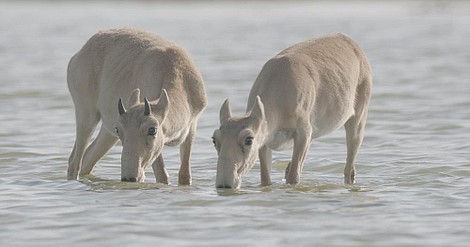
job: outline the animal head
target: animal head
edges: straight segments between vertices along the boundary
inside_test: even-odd
[[[145,178],[145,170],[161,153],[164,143],[164,134],[162,129],[162,125],[165,120],[169,110],[169,100],[166,90],[162,90],[160,97],[155,101],[150,102],[145,98],[144,103],[140,102],[140,90],[135,89],[129,99],[129,109],[126,110],[120,98],[118,104],[119,117],[115,129],[115,133],[121,141],[123,146],[121,158],[121,180],[132,182],[143,182]]]
[[[257,96],[251,111],[241,117],[232,117],[229,100],[227,99],[222,106],[220,112],[220,128],[215,131],[212,138],[213,142],[218,154],[216,181],[216,188],[225,188],[238,189],[241,184],[241,176],[248,172],[254,166],[258,153],[259,148],[263,145],[267,130],[267,125],[264,111],[264,107],[259,96]]]

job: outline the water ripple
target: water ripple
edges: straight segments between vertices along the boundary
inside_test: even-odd
[[[469,46],[470,5],[464,1],[434,2],[366,2],[360,5],[343,1],[301,3],[260,1],[243,4],[232,2],[171,3],[153,2],[128,3],[95,2],[85,5],[81,3],[19,2],[0,2],[0,152],[0,246],[115,246],[119,245],[208,246],[332,246],[467,246],[469,241],[470,162],[468,154],[470,149]],[[66,66],[71,57],[98,28],[132,26],[155,32],[178,42],[190,52],[204,77],[209,98],[209,105],[201,118],[192,156],[193,186],[177,186],[179,155],[177,148],[164,148],[164,154],[172,185],[156,184],[150,170],[146,183],[123,183],[119,181],[120,147],[113,148],[95,168],[94,175],[75,181],[66,181],[68,158],[73,145],[75,128],[73,104],[66,85]],[[292,151],[274,152],[271,186],[260,187],[259,164],[245,176],[241,190],[215,190],[216,154],[209,139],[218,125],[218,112],[223,101],[230,96],[234,113],[240,114],[244,111],[249,89],[265,61],[281,50],[295,42],[338,31],[346,33],[355,39],[368,54],[374,73],[374,88],[364,142],[356,159],[357,184],[350,186],[343,185],[343,173],[346,157],[346,147],[343,129],[313,142],[308,154],[299,186],[284,185],[284,172]]]

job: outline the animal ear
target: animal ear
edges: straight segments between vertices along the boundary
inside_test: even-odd
[[[228,99],[226,99],[222,106],[220,110],[219,116],[220,122],[221,125],[227,121],[228,119],[232,117],[231,109],[230,104],[230,100]]]
[[[129,107],[140,103],[140,90],[141,89],[137,88],[135,90],[134,89],[128,99],[128,105]]]
[[[264,105],[261,100],[261,99],[257,94],[255,102],[253,106],[249,117],[259,121],[260,122],[265,119],[265,114]]]
[[[122,100],[123,99],[119,98],[118,105],[119,114],[122,115],[127,112],[126,111],[126,110],[123,105]]]
[[[154,108],[155,109],[153,113],[158,119],[160,123],[162,123],[168,115],[170,102],[169,99],[167,92],[164,88],[161,92],[159,99]]]

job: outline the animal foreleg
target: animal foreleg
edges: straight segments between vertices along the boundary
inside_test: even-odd
[[[156,182],[158,183],[169,184],[169,176],[164,164],[163,156],[161,153],[154,162],[153,161],[152,167],[154,174],[156,178]]]
[[[286,176],[285,176],[287,184],[298,184],[300,180],[300,175],[302,171],[305,158],[309,148],[311,137],[312,132],[311,128],[304,128],[302,129],[298,128],[294,136],[294,146],[293,151],[292,160],[289,164],[288,168],[286,170]]]
[[[261,184],[262,186],[266,186],[271,185],[271,181],[270,174],[271,176],[272,156],[272,151],[268,147],[264,146],[260,148],[259,153],[260,164],[261,180]]]
[[[178,177],[179,185],[190,185],[191,183],[191,167],[190,162],[192,146],[194,141],[195,134],[197,126],[196,121],[191,125],[190,130],[185,140],[180,146],[180,159],[181,163],[179,172]]]

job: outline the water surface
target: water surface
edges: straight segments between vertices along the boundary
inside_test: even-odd
[[[123,246],[151,245],[172,246],[466,246],[470,240],[470,53],[469,4],[465,2],[338,2],[304,3],[259,2],[240,4],[230,2],[176,3],[62,3],[48,2],[0,2],[0,246]],[[120,145],[113,148],[95,168],[94,175],[79,181],[66,181],[67,159],[74,143],[75,127],[73,105],[65,83],[67,61],[78,51],[88,38],[100,29],[125,26],[146,29],[178,42],[191,53],[205,80],[210,103],[201,118],[193,155],[193,186],[179,187],[176,180],[179,163],[178,148],[165,148],[164,153],[172,184],[168,186],[155,184],[152,172],[148,171],[146,184],[120,183]],[[211,135],[218,126],[218,111],[225,98],[231,97],[233,112],[243,113],[251,85],[265,62],[281,50],[297,42],[335,32],[344,32],[357,41],[368,55],[374,72],[374,85],[365,140],[357,158],[358,178],[355,186],[344,186],[342,174],[346,153],[343,128],[311,145],[299,186],[288,186],[282,182],[283,172],[291,151],[274,153],[273,186],[259,187],[259,166],[245,176],[241,191],[218,190],[214,188],[216,153],[212,146]]]

